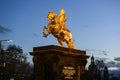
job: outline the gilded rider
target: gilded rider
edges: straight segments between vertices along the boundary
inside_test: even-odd
[[[65,24],[63,23],[67,21],[66,15],[64,9],[61,9],[60,11],[59,18],[59,22],[63,29],[66,30],[67,30],[67,28]]]

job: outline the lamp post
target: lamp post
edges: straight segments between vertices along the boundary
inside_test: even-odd
[[[2,75],[1,77],[0,75],[0,79],[1,79],[2,76],[2,79],[3,80],[5,77],[4,69],[6,65],[6,64],[4,60],[4,55],[2,53],[2,42],[12,42],[12,40],[0,40],[0,51],[1,61],[0,62],[3,64],[0,64],[0,66],[3,68],[2,71],[3,69],[2,73],[0,73],[1,76]]]

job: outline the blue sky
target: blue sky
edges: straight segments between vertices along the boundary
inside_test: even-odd
[[[54,45],[59,45],[56,39],[51,35],[50,35],[46,38],[43,37],[42,32],[43,26],[47,25],[48,23],[47,18],[46,18],[49,11],[53,11],[57,13],[58,15],[60,9],[64,9],[66,13],[67,19],[67,20],[66,24],[68,29],[72,32],[75,48],[81,50],[87,50],[87,54],[91,56],[92,54],[97,57],[108,58],[108,60],[112,60],[117,57],[118,59],[120,56],[120,4],[120,0],[0,0],[0,28],[5,32],[0,32],[0,40],[5,39],[11,39],[14,41],[11,43],[4,43],[4,47],[10,44],[13,44],[20,45],[26,53],[31,52],[33,47],[37,46]],[[101,52],[106,52],[107,55],[105,55]]]

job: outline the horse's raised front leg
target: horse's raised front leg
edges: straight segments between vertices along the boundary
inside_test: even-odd
[[[45,25],[44,27],[43,30],[43,37],[47,37],[50,33],[49,34],[48,29]]]

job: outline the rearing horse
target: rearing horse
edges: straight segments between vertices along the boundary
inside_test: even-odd
[[[67,26],[64,24],[60,24],[59,21],[59,16],[57,16],[57,14],[51,11],[50,13],[49,11],[47,18],[49,22],[50,23],[46,26],[44,26],[43,31],[43,36],[46,37],[50,34],[51,34],[55,37],[56,37],[59,43],[63,48],[64,46],[64,42],[68,43],[67,44],[67,47],[70,48],[74,48],[73,39],[72,41],[72,36],[71,32],[67,29],[65,29],[63,28]]]

